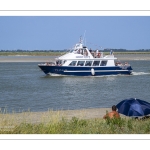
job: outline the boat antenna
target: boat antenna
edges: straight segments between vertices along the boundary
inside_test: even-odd
[[[85,40],[85,44],[84,44],[86,47],[86,38]]]
[[[85,30],[84,34],[83,41],[84,42],[86,30]]]
[[[82,40],[82,36],[80,36],[80,43],[84,42]]]

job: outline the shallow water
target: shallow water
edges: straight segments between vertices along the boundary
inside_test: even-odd
[[[95,108],[99,108],[110,107],[124,99],[129,98],[138,98],[150,102],[150,94],[149,90],[150,80],[150,61],[139,60],[141,61],[133,60],[135,61],[128,61],[132,66],[133,70],[133,75],[127,76],[122,76],[84,77],[69,77],[57,76],[53,77],[47,76],[39,69],[36,62],[16,62],[10,63],[0,62],[0,105],[1,111],[13,112],[32,111],[47,111],[48,109],[57,110],[78,109]]]

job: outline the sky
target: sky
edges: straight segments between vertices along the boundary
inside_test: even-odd
[[[84,43],[88,48],[97,49],[103,49],[107,48],[114,49],[114,48],[121,49],[133,50],[142,49],[150,49],[150,16],[0,16],[0,50],[15,50],[19,49],[26,50],[60,50],[69,49],[73,47],[79,40],[81,35],[84,39]]]

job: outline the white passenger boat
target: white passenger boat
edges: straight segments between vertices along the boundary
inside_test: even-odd
[[[103,53],[103,52],[98,51],[92,52],[92,50],[90,50],[85,46],[83,46],[83,43],[81,39],[80,39],[79,43],[76,44],[72,50],[71,50],[67,53],[59,57],[57,57],[55,62],[50,62],[39,64],[38,65],[41,70],[47,75],[57,75],[76,76],[98,76],[113,75],[117,75],[119,74],[124,75],[128,75],[132,74],[132,67],[127,63],[121,63],[117,62],[117,58],[111,53],[108,55],[104,56]]]

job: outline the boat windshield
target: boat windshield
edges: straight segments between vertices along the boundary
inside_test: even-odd
[[[70,52],[71,53],[75,50],[73,49],[71,49]]]
[[[72,49],[71,48],[70,53],[74,53],[72,52],[77,53],[78,49]]]

